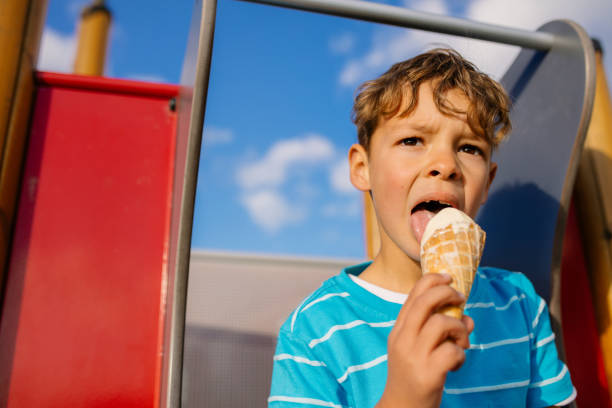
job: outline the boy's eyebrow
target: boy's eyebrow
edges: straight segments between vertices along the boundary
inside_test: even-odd
[[[404,130],[407,128],[410,130],[426,134],[431,134],[436,132],[436,123],[422,122],[409,122],[403,124],[396,129],[398,131]],[[481,134],[477,133],[470,129],[470,130],[462,135],[462,136],[468,139],[480,141],[490,144],[490,140],[486,136],[485,134]]]
[[[418,122],[416,123],[412,122],[408,122],[401,125],[402,129],[407,127],[412,130],[425,133],[434,133],[435,131],[435,126],[430,123],[424,123]]]
[[[479,133],[477,133],[470,129],[469,132],[470,133],[464,133],[463,136],[467,138],[481,140],[489,142],[488,141],[488,139],[485,134]]]
[[[430,132],[434,130],[434,126],[428,123],[409,123],[408,126],[415,130],[422,131]]]

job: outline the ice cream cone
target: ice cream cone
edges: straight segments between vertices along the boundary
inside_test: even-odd
[[[451,286],[468,298],[476,271],[480,261],[485,240],[485,233],[473,220],[460,211],[453,208],[445,208],[430,220],[423,235],[421,243],[421,267],[423,274],[430,273],[446,273],[452,276]],[[464,305],[444,307],[439,311],[447,315],[461,318]]]

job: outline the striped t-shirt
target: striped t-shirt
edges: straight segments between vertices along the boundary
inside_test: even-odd
[[[384,300],[354,282],[348,275],[359,275],[370,263],[366,263],[347,268],[340,274],[328,280],[293,312],[281,328],[276,350],[269,403],[270,408],[336,407],[371,408],[379,401],[385,386],[387,374],[387,339],[402,305]],[[441,407],[543,407],[570,402],[576,396],[567,367],[559,360],[545,302],[536,294],[532,285],[524,275],[495,268],[479,268],[464,312],[473,318],[476,326],[470,336],[470,347],[466,352],[466,360],[458,371],[448,373],[444,389]]]

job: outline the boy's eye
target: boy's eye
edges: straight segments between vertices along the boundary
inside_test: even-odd
[[[418,137],[409,137],[401,140],[401,144],[407,146],[415,146],[421,144],[422,140]]]
[[[461,146],[460,151],[466,153],[474,155],[481,155],[481,157],[484,153],[482,149],[474,145],[468,144]]]

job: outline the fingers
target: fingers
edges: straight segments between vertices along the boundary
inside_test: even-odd
[[[445,273],[430,273],[428,274],[424,274],[417,282],[411,292],[411,296],[418,296],[425,292],[429,288],[439,285],[448,285],[452,282],[452,277]]]
[[[473,319],[469,316],[465,315],[463,315],[461,320],[465,325],[468,331],[468,335],[469,334],[473,331],[474,327],[474,323]]]
[[[420,333],[419,341],[422,342],[422,350],[425,352],[431,352],[443,343],[448,341],[452,342],[464,350],[470,347],[468,328],[463,320],[437,313],[429,318]],[[468,317],[470,321],[472,320]]]
[[[398,330],[404,329],[418,332],[433,313],[441,307],[448,305],[459,305],[466,301],[464,296],[449,286],[450,280],[448,277],[440,276],[436,276],[432,276],[426,275],[417,283],[406,302],[400,311],[396,323]]]
[[[433,287],[441,285],[449,285],[452,280],[451,276],[447,274],[426,274],[420,278],[412,289],[397,318],[398,323],[404,320],[410,314],[409,310],[415,299]]]
[[[458,369],[464,363],[466,356],[465,349],[470,348],[469,335],[474,328],[474,321],[467,315],[460,319],[435,312],[442,307],[450,305],[460,305],[466,301],[465,297],[450,286],[451,280],[450,276],[441,274],[429,274],[422,277],[415,285],[401,309],[388,339],[388,375],[385,393],[392,393],[406,388],[406,384],[412,384],[409,395],[413,401],[415,397],[415,390],[420,390],[429,395],[437,396],[437,402],[426,406],[438,406],[446,376],[449,371]]]
[[[445,372],[454,371],[460,368],[465,361],[466,355],[465,350],[453,342],[447,340],[437,347],[431,354],[431,362]]]

